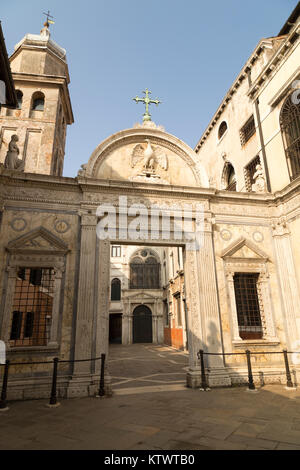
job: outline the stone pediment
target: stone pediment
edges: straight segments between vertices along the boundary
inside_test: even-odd
[[[143,290],[137,289],[138,290],[130,289],[125,289],[127,290],[123,290],[123,300],[124,298],[132,300],[136,298],[139,299],[140,302],[142,298],[143,301],[151,300],[154,300],[158,298],[157,292],[156,294],[150,294],[150,293]]]
[[[57,254],[63,254],[68,251],[68,247],[66,243],[53,234],[43,227],[39,227],[27,233],[8,243],[7,250],[11,252],[31,252],[35,253],[39,252]]]
[[[267,261],[269,258],[269,256],[252,242],[244,237],[242,237],[232,242],[228,247],[226,247],[223,251],[221,255],[222,259],[253,259],[263,261]]]

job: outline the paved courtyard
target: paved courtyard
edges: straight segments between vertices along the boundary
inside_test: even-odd
[[[187,356],[168,347],[149,345],[135,345],[127,346],[111,346],[110,365],[113,381],[114,396],[110,398],[88,398],[63,400],[58,408],[50,409],[46,407],[46,400],[41,400],[10,403],[10,410],[0,413],[0,449],[100,449],[115,450],[119,449],[182,450],[234,449],[300,449],[300,391],[288,391],[282,386],[266,386],[255,393],[248,392],[243,388],[216,389],[206,392],[185,388],[185,373],[187,365]]]

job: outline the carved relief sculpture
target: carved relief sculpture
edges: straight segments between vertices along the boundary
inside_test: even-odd
[[[264,173],[261,165],[259,164],[257,165],[256,166],[256,170],[253,176],[254,182],[254,183],[252,186],[252,191],[257,192],[266,192],[266,185]]]

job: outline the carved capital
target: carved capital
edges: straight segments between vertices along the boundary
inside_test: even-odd
[[[7,266],[6,270],[8,273],[8,278],[16,278],[17,274],[17,266]]]
[[[290,233],[290,231],[288,227],[287,222],[285,217],[281,217],[280,219],[273,219],[271,223],[272,231],[272,235],[274,236],[278,236],[289,235]]]

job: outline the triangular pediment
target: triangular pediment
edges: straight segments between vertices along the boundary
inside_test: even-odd
[[[227,247],[223,251],[221,255],[222,258],[253,259],[265,261],[270,257],[254,243],[244,237],[240,237],[240,238],[234,241]]]
[[[8,243],[7,248],[8,251],[20,252],[21,251],[56,253],[65,253],[69,250],[67,244],[49,231],[43,227],[39,227],[27,233]]]
[[[136,298],[141,299],[141,298],[146,301],[148,299],[154,300],[158,298],[157,295],[153,295],[147,292],[144,291],[146,290],[142,290],[136,289],[138,290],[134,290],[133,292],[129,290],[124,290],[124,297],[132,299]]]

